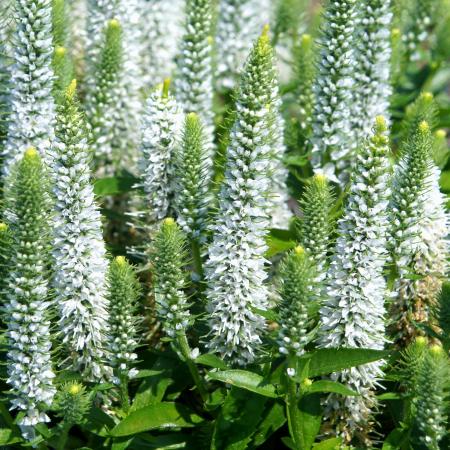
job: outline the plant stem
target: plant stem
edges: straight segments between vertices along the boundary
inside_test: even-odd
[[[302,433],[299,427],[298,406],[298,402],[297,383],[291,376],[287,375],[287,390],[286,401],[287,413],[291,435],[295,448],[299,450],[302,448],[301,444],[302,440],[301,437]],[[288,362],[288,367],[291,368],[296,367]]]
[[[69,432],[71,428],[71,424],[65,423],[62,426],[61,432],[56,448],[56,450],[65,450]]]
[[[200,246],[197,240],[193,239],[191,242],[191,246],[193,261],[195,271],[201,281],[202,281],[204,276],[202,259],[201,257]]]
[[[181,353],[185,360],[192,377],[204,403],[208,400],[208,393],[205,386],[202,378],[196,365],[192,359],[191,354],[191,350],[185,333],[183,333],[178,336],[178,342]]]
[[[122,375],[120,378],[120,393],[121,397],[122,409],[125,413],[126,414],[128,414],[130,405],[130,403],[128,391],[128,381],[127,377]]]

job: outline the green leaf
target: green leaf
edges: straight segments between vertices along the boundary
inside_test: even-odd
[[[295,247],[297,242],[291,240],[287,241],[282,240],[273,236],[269,235],[266,240],[268,248],[265,255],[268,258],[270,258],[277,254],[284,252]]]
[[[97,407],[92,407],[89,412],[85,425],[82,426],[91,432],[100,436],[107,436],[110,429],[114,427],[115,423],[113,419],[101,409]]]
[[[342,439],[338,437],[337,438],[333,438],[325,440],[313,446],[313,450],[338,450],[340,447],[342,443]]]
[[[208,378],[226,383],[244,389],[248,390],[267,397],[276,398],[278,397],[275,386],[267,382],[261,375],[248,371],[236,369],[236,370],[217,371],[217,372],[212,371],[207,374]]]
[[[13,430],[9,429],[1,428],[0,431],[0,445],[9,445],[23,441],[21,437],[15,436]]]
[[[340,383],[329,380],[322,380],[314,382],[307,390],[308,393],[321,392],[334,393],[346,396],[359,396],[359,394],[346,386]]]
[[[266,398],[243,390],[232,388],[229,392],[219,415],[215,422],[213,436],[211,446],[211,450],[242,450],[246,449],[253,435],[255,428],[260,420],[262,414],[267,400]]]
[[[310,358],[308,374],[309,379],[315,377],[341,371],[345,369],[365,364],[389,357],[390,351],[368,349],[346,348],[328,349],[318,349],[305,356],[298,358],[298,364],[302,364],[304,360]]]
[[[198,356],[195,360],[196,363],[210,367],[211,367],[223,370],[227,370],[229,368],[226,364],[222,359],[217,356],[213,354],[205,354]]]
[[[180,428],[192,428],[204,421],[201,417],[193,413],[184,405],[173,403],[166,402],[147,406],[131,413],[114,428],[111,431],[111,436],[116,437],[128,436],[139,433],[155,429]]]
[[[258,426],[253,438],[252,447],[256,448],[260,446],[269,439],[270,436],[283,426],[286,421],[285,410],[284,404],[275,402],[269,409],[265,416],[261,422]]]
[[[287,447],[292,450],[297,450],[294,443],[290,437],[282,437],[281,440],[283,444]]]
[[[95,195],[100,196],[104,196],[115,195],[129,192],[132,190],[133,186],[137,184],[139,180],[131,175],[126,176],[116,177],[108,177],[99,179],[95,181],[94,187],[94,191]]]
[[[123,450],[127,449],[134,439],[134,437],[130,437],[132,438],[119,438],[115,440],[114,441],[112,444],[111,450]]]
[[[321,396],[317,393],[303,395],[298,403],[299,412],[298,416],[300,429],[302,430],[301,434],[302,438],[302,446],[301,450],[310,450],[320,430],[322,419]]]
[[[251,310],[265,319],[269,321],[276,322],[278,322],[279,318],[278,314],[273,310],[269,309],[270,310],[265,310],[257,308],[251,307]]]
[[[408,439],[408,435],[406,430],[402,429],[396,428],[389,434],[383,443],[382,450],[399,450],[402,446]]]
[[[377,396],[377,400],[381,401],[394,400],[400,400],[403,398],[401,394],[392,392],[386,392],[388,393],[384,393]]]

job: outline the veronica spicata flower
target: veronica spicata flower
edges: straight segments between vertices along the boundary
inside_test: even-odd
[[[319,346],[324,347],[341,347],[382,349],[385,342],[385,323],[384,325],[386,286],[383,270],[388,258],[387,241],[389,223],[387,209],[390,192],[390,175],[389,150],[386,121],[383,117],[377,117],[373,135],[369,138],[356,157],[349,194],[343,217],[339,222],[339,232],[334,255],[327,275],[326,284],[325,300],[320,311],[320,329]],[[346,370],[332,375],[333,379],[341,382],[360,393],[360,397],[341,397],[331,396],[327,401],[329,417],[334,421],[337,432],[345,437],[356,435],[370,426],[369,418],[375,403],[374,390],[378,379],[382,374],[381,363],[377,362]]]
[[[59,325],[65,350],[69,356],[63,365],[82,372],[87,379],[100,380],[111,371],[105,365],[108,336],[108,301],[106,297],[105,279],[107,268],[106,252],[103,240],[100,211],[95,202],[93,189],[90,178],[90,157],[84,118],[80,112],[75,90],[77,85],[74,80],[65,93],[64,99],[58,107],[55,147],[55,179],[54,192],[56,199],[53,249],[55,272],[54,284],[57,304],[59,308]]]
[[[36,146],[47,164],[51,167],[52,160],[51,145],[54,135],[55,108],[52,95],[53,83],[52,58],[53,53],[52,32],[51,0],[16,0],[15,5],[15,16],[17,21],[13,36],[13,64],[11,68],[10,113],[7,139],[3,154],[3,175],[7,176],[12,165],[22,157],[24,151],[30,146]]]
[[[266,245],[265,236],[270,223],[271,204],[270,197],[274,188],[269,174],[273,167],[273,140],[272,131],[273,109],[277,106],[278,96],[276,73],[267,28],[252,49],[243,72],[236,104],[236,120],[231,133],[224,176],[219,195],[218,209],[212,229],[214,234],[205,271],[208,284],[207,296],[209,301],[210,325],[209,348],[235,363],[242,365],[254,360],[257,348],[261,341],[260,335],[264,326],[264,319],[255,312],[253,308],[266,309],[268,291],[263,283],[267,276],[264,269]]]
[[[177,63],[177,69],[175,79],[175,94],[180,106],[185,113],[196,112],[201,119],[204,127],[207,147],[209,152],[210,165],[212,165],[214,133],[212,61],[211,53],[212,49],[211,33],[212,19],[212,0],[186,0],[186,13],[184,33],[181,41]]]
[[[8,275],[5,288],[4,320],[7,326],[6,336],[7,350],[7,383],[12,387],[10,392],[12,408],[25,413],[18,422],[26,439],[32,439],[34,435],[34,426],[50,420],[45,412],[52,403],[56,390],[53,385],[54,374],[51,359],[51,341],[50,326],[51,304],[49,298],[49,275],[48,268],[50,256],[49,246],[51,230],[49,184],[46,171],[36,149],[29,148],[22,159],[12,167],[8,180],[10,187],[7,192],[6,209],[12,237]]]
[[[348,177],[347,171],[356,149],[354,133],[352,127],[353,97],[352,93],[355,83],[353,76],[356,69],[356,61],[355,52],[356,0],[330,0],[327,4],[324,15],[324,20],[322,36],[320,41],[321,49],[316,78],[313,88],[315,99],[312,117],[312,163],[315,169],[325,169],[331,180],[336,181],[339,173],[344,171],[344,179]]]
[[[393,188],[392,207],[392,252],[398,273],[394,288],[395,298],[392,305],[393,321],[391,330],[398,344],[403,345],[422,332],[414,323],[424,323],[430,326],[436,326],[435,316],[439,293],[447,270],[448,244],[448,217],[445,206],[446,200],[439,188],[440,171],[432,160],[432,151],[433,139],[428,122],[422,121],[413,132],[403,146],[401,157],[396,166]]]

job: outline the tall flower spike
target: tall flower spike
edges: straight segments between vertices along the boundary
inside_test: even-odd
[[[109,320],[110,324],[111,356],[111,364],[120,383],[125,383],[124,379],[132,378],[138,371],[133,367],[137,357],[136,352],[139,342],[140,321],[138,314],[138,302],[141,291],[140,285],[134,269],[126,260],[123,256],[118,256],[111,262],[108,274],[108,295],[110,307],[110,311]]]
[[[184,6],[185,0],[143,0],[142,7],[143,37],[145,50],[143,56],[144,78],[146,86],[152,86],[156,80],[160,80],[171,77],[175,68],[175,58],[183,31],[182,24],[184,21]]]
[[[87,99],[87,111],[89,120],[92,128],[93,140],[93,148],[96,165],[105,167],[110,171],[114,156],[113,154],[117,144],[117,137],[120,118],[120,100],[122,92],[121,87],[120,73],[122,65],[122,29],[120,24],[115,18],[108,22],[104,31],[104,46],[100,55],[95,76],[95,89]]]
[[[421,92],[417,98],[406,108],[405,116],[401,124],[402,140],[405,141],[414,133],[421,122],[425,121],[429,124],[431,128],[435,127],[437,121],[438,109],[436,102],[432,93],[428,92]]]
[[[168,215],[171,197],[171,190],[174,154],[182,125],[182,115],[175,100],[169,92],[170,80],[166,80],[162,88],[154,91],[148,98],[142,122],[142,132],[141,159],[139,165],[143,188],[145,192],[146,209],[148,209],[150,222],[159,221]]]
[[[339,236],[336,243],[335,253],[327,275],[325,300],[320,311],[320,330],[319,343],[320,347],[341,347],[383,349],[385,341],[385,324],[384,326],[386,284],[383,274],[384,267],[388,259],[387,238],[389,223],[387,209],[390,192],[390,175],[389,148],[385,118],[377,117],[373,135],[369,138],[356,157],[349,195],[343,217],[339,222]],[[361,441],[362,446],[368,445],[364,433],[370,430],[370,416],[375,402],[374,389],[382,373],[380,361],[333,374],[332,378],[341,382],[360,393],[361,397],[343,397],[332,396],[327,400],[328,415],[338,433],[349,439],[354,438]]]
[[[154,255],[155,297],[158,317],[163,325],[165,333],[170,337],[175,339],[178,334],[185,332],[186,328],[190,325],[192,320],[190,316],[188,299],[184,290],[186,286],[186,279],[184,271],[184,267],[186,263],[186,239],[178,226],[172,218],[166,218],[163,222],[154,242]]]
[[[217,70],[216,77],[218,86],[222,89],[232,90],[238,82],[240,72],[253,43],[264,24],[269,23],[270,17],[269,12],[270,8],[268,0],[220,0],[216,37],[217,61]]]
[[[56,177],[54,192],[56,198],[53,252],[55,261],[54,266],[55,275],[54,280],[56,303],[59,307],[59,325],[65,350],[69,356],[63,365],[82,372],[86,379],[99,380],[110,374],[110,369],[104,365],[108,341],[108,305],[105,282],[107,267],[106,253],[102,235],[101,216],[95,200],[90,178],[90,157],[84,118],[81,114],[76,96],[76,83],[74,79],[66,92],[63,101],[58,105],[55,147],[55,171]]]
[[[299,203],[301,213],[298,219],[297,224],[298,239],[305,248],[310,256],[316,262],[319,277],[324,279],[327,262],[327,257],[334,227],[334,222],[331,215],[335,197],[331,187],[326,177],[322,174],[316,174],[306,186],[302,197]]]
[[[316,276],[312,265],[303,247],[298,246],[283,259],[280,265],[279,272],[281,286],[279,291],[281,299],[279,307],[279,335],[278,340],[280,353],[300,356],[304,353],[304,349],[311,338],[309,334],[311,325],[309,320],[308,311],[317,298],[318,294],[314,286],[314,280]]]
[[[392,18],[391,5],[391,0],[369,0],[360,3],[358,10],[356,33],[356,50],[355,57],[357,62],[356,67],[353,110],[352,117],[358,143],[362,142],[370,133],[374,116],[382,115],[388,117],[392,88],[390,84],[390,60],[391,56],[390,31]]]
[[[254,308],[263,309],[267,307],[267,290],[263,283],[267,276],[264,269],[265,261],[264,254],[267,248],[265,238],[270,222],[271,196],[273,192],[273,185],[269,174],[272,170],[273,160],[271,128],[272,112],[278,100],[277,80],[267,27],[256,43],[248,59],[243,73],[237,98],[235,123],[231,132],[224,177],[219,194],[217,215],[211,229],[214,234],[205,271],[207,279],[211,334],[208,345],[211,350],[240,365],[252,362],[261,340],[260,335],[264,327],[264,319],[255,312]]]
[[[174,208],[177,214],[177,220],[181,227],[188,237],[202,244],[205,240],[205,233],[207,219],[208,185],[207,151],[205,147],[205,138],[202,125],[197,114],[191,113],[186,116],[184,124],[183,138],[174,156],[174,171],[173,175],[174,185],[173,189],[174,195]]]
[[[321,52],[318,64],[318,70],[313,88],[315,99],[312,117],[312,164],[315,169],[324,169],[331,179],[336,182],[339,172],[343,172],[343,181],[349,178],[347,171],[356,149],[354,134],[352,129],[351,116],[353,109],[353,98],[352,91],[354,84],[353,74],[356,70],[355,39],[356,0],[329,0],[324,15],[324,22],[321,40]]]
[[[184,34],[181,43],[177,63],[177,70],[175,80],[175,92],[176,98],[185,113],[195,112],[199,115],[204,127],[207,147],[209,152],[210,166],[212,166],[214,133],[213,92],[212,65],[212,43],[210,35],[212,24],[212,0],[186,0],[186,18]]]
[[[10,98],[11,110],[7,140],[3,153],[4,161],[2,170],[4,177],[8,175],[13,164],[21,158],[25,150],[31,145],[36,146],[47,164],[51,167],[52,162],[51,145],[54,135],[55,108],[52,96],[53,81],[52,60],[53,51],[52,42],[52,31],[51,0],[17,0],[15,4],[15,13],[17,24],[13,37],[13,64],[11,72],[11,85]]]
[[[440,192],[439,185],[440,171],[434,164],[432,158],[432,136],[428,122],[422,121],[403,146],[401,157],[396,166],[393,187],[392,208],[392,251],[398,274],[394,287],[395,298],[392,304],[392,314],[393,320],[391,330],[397,344],[403,346],[416,336],[423,333],[415,324],[422,323],[432,327],[437,326],[435,316],[440,290],[447,271],[448,243],[448,219],[445,196]]]
[[[426,350],[418,371],[417,382],[413,390],[413,415],[414,427],[412,433],[412,438],[415,442],[419,441],[426,449],[433,450],[438,450],[442,448],[440,442],[447,432],[447,413],[449,405],[448,381],[450,374],[450,370],[448,357],[443,349],[436,345]]]
[[[12,169],[8,180],[11,184],[6,198],[6,209],[12,236],[10,268],[8,275],[5,295],[4,318],[7,325],[6,337],[8,350],[7,357],[8,383],[11,387],[11,407],[25,413],[18,423],[26,439],[32,439],[34,435],[34,426],[50,420],[44,412],[52,403],[56,390],[53,385],[54,374],[51,361],[51,350],[49,284],[48,276],[50,232],[51,231],[49,185],[46,172],[36,149],[29,148],[22,159]]]

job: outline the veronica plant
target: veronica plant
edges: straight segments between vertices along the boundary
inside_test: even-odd
[[[355,55],[356,0],[344,0],[336,1],[330,0],[325,8],[323,30],[320,43],[321,49],[316,78],[313,88],[315,99],[312,117],[312,163],[315,169],[324,169],[332,180],[336,181],[339,173],[348,169],[356,148],[351,117],[353,109],[353,97],[352,90],[355,84],[353,77],[357,62]],[[344,180],[349,177],[344,175]]]
[[[103,240],[100,212],[95,202],[93,189],[90,179],[90,159],[86,127],[76,96],[76,82],[73,81],[65,93],[64,100],[58,105],[55,147],[55,166],[56,181],[54,187],[56,203],[53,249],[55,274],[54,281],[56,300],[59,307],[59,325],[62,335],[62,339],[68,358],[63,365],[82,372],[86,379],[98,380],[110,375],[110,369],[105,365],[108,339],[108,304],[105,281],[107,266],[105,247]]]
[[[3,300],[5,293],[5,289],[7,285],[7,276],[9,268],[9,264],[11,255],[11,250],[12,238],[11,231],[8,225],[4,222],[0,222],[0,298],[4,304]]]
[[[339,233],[333,258],[327,275],[325,300],[320,311],[320,319],[321,325],[319,343],[320,347],[344,347],[382,349],[385,342],[384,306],[386,287],[383,270],[388,258],[387,243],[389,221],[387,211],[390,186],[389,182],[390,176],[389,150],[386,121],[382,116],[377,117],[373,135],[367,141],[356,157],[349,194],[343,217],[339,222]],[[350,388],[360,393],[362,397],[348,397],[344,399],[331,396],[328,400],[328,417],[335,422],[334,426],[337,432],[348,438],[366,439],[365,434],[370,423],[369,418],[375,403],[374,390],[378,379],[382,374],[381,363],[379,362],[333,374],[332,378],[346,384]]]
[[[14,166],[8,179],[10,183],[6,201],[6,209],[11,231],[10,265],[5,291],[4,317],[7,327],[6,335],[7,347],[7,382],[10,386],[11,407],[24,413],[18,422],[26,439],[33,439],[36,425],[50,420],[45,411],[51,406],[56,390],[53,385],[54,373],[51,360],[51,339],[50,328],[51,306],[49,294],[49,277],[48,266],[50,257],[49,250],[51,228],[50,215],[51,206],[48,177],[36,148],[29,148],[21,160]]]
[[[352,115],[353,125],[359,143],[370,134],[373,118],[379,115],[388,116],[392,88],[390,84],[390,61],[391,57],[390,34],[390,27],[392,19],[391,4],[390,0],[371,0],[366,2],[362,2],[358,9],[356,33],[356,39],[357,47],[355,56],[357,61],[355,79],[355,96],[353,105],[354,109]]]
[[[174,156],[173,190],[174,194],[174,208],[177,214],[177,220],[183,230],[191,240],[194,259],[197,265],[196,270],[201,275],[201,266],[200,245],[204,244],[206,240],[205,232],[207,227],[208,203],[209,194],[208,189],[209,182],[208,174],[207,151],[203,127],[197,114],[191,113],[186,116],[184,125],[183,138]]]
[[[264,326],[264,319],[255,312],[254,308],[263,309],[267,308],[267,290],[263,283],[266,278],[264,253],[266,249],[265,237],[270,221],[271,195],[274,191],[269,174],[273,167],[273,155],[271,130],[272,110],[277,106],[278,92],[272,52],[266,28],[255,45],[248,59],[241,79],[236,106],[236,120],[232,130],[227,155],[224,178],[219,194],[219,204],[215,222],[210,229],[215,233],[209,249],[209,257],[206,266],[210,320],[209,348],[236,364],[243,365],[253,361],[261,339],[260,335]]]
[[[327,265],[327,255],[329,250],[334,229],[334,222],[332,218],[332,211],[335,198],[330,184],[326,177],[322,174],[316,174],[306,186],[302,197],[299,203],[301,214],[297,221],[297,225],[298,239],[305,248],[310,256],[317,265],[317,274],[321,280],[324,278]]]
[[[51,167],[52,160],[51,145],[54,135],[55,108],[52,95],[53,83],[52,58],[53,53],[52,38],[52,29],[51,0],[18,0],[15,6],[16,10],[15,15],[17,23],[13,36],[13,65],[11,69],[10,116],[7,139],[3,154],[3,175],[8,175],[12,165],[22,157],[25,150],[32,145],[39,149],[45,161]]]
[[[210,165],[212,166],[214,133],[212,58],[211,54],[212,50],[211,32],[212,20],[212,0],[186,0],[186,14],[184,34],[180,44],[175,81],[175,90],[176,98],[185,113],[195,112],[199,115],[204,127],[207,147],[209,151]]]
[[[141,155],[139,166],[145,197],[146,206],[149,222],[155,222],[167,217],[172,197],[172,190],[175,153],[182,127],[183,118],[177,103],[169,92],[170,80],[166,80],[163,86],[154,91],[149,97],[147,101],[142,121],[142,132]]]
[[[391,330],[398,345],[403,345],[424,332],[415,324],[422,323],[432,326],[436,326],[435,314],[443,278],[447,270],[448,245],[447,241],[448,229],[448,218],[445,208],[445,198],[439,189],[440,172],[432,160],[432,136],[429,124],[423,120],[403,145],[401,157],[396,166],[393,188],[392,206],[392,251],[398,274],[394,287],[395,299],[392,306],[393,321]]]

